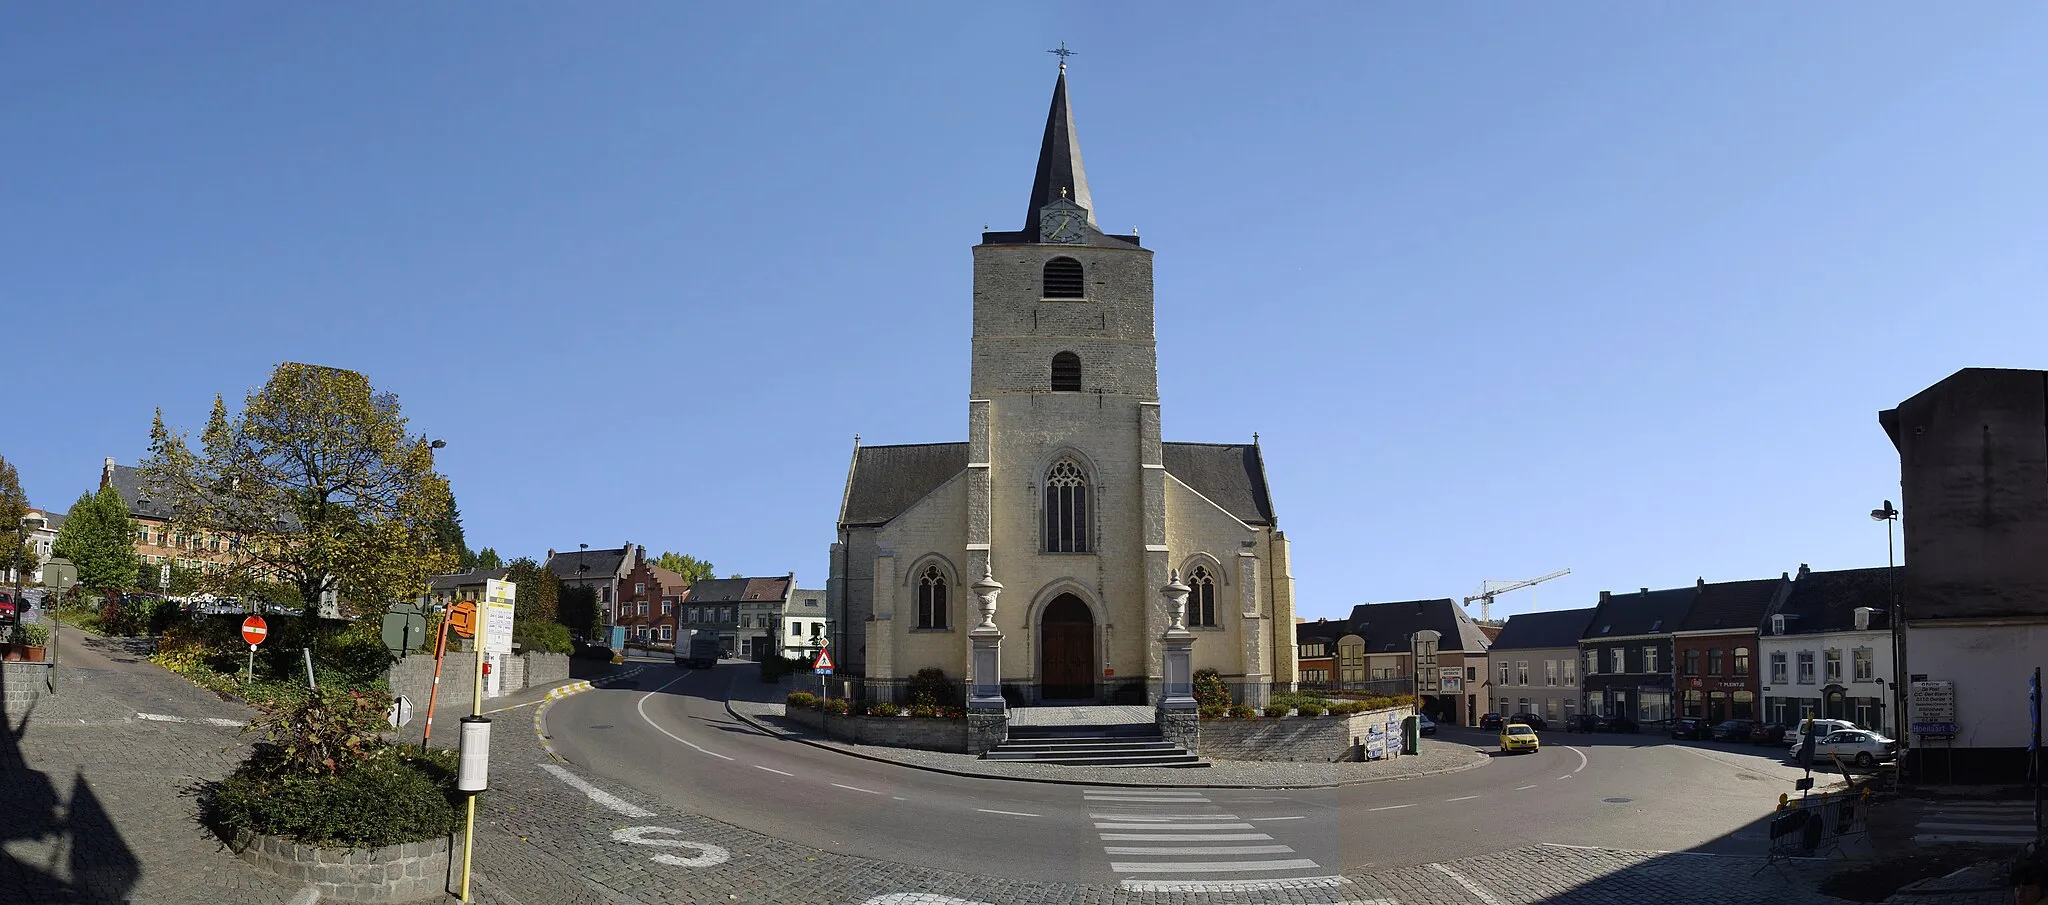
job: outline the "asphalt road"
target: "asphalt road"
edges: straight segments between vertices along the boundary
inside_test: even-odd
[[[1757,854],[1764,846],[1757,823],[1801,774],[1773,748],[1671,742],[1656,736],[1546,734],[1544,750],[1534,755],[1496,756],[1484,768],[1437,776],[1318,790],[1127,790],[957,777],[856,758],[760,734],[727,714],[722,701],[731,680],[752,681],[751,664],[691,672],[656,665],[627,685],[578,694],[556,703],[545,717],[555,750],[592,775],[655,795],[673,807],[816,848],[895,862],[1030,881],[1190,883],[1327,876],[1345,871],[1411,866],[1545,843],[1617,849]],[[1446,727],[1439,738],[1492,748],[1491,734]]]

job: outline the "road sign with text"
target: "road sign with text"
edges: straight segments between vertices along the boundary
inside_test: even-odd
[[[833,674],[834,664],[828,649],[820,648],[813,664],[814,673],[818,675],[828,675]]]

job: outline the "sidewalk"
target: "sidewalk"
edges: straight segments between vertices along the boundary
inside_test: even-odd
[[[726,710],[737,719],[773,736],[855,757],[959,776],[1045,783],[1151,788],[1217,788],[1312,789],[1380,782],[1459,772],[1484,766],[1491,761],[1488,753],[1468,745],[1424,739],[1419,754],[1370,762],[1266,762],[1213,760],[1208,768],[1119,767],[1083,767],[987,760],[971,755],[841,742],[786,718],[784,687],[736,675],[728,691]]]

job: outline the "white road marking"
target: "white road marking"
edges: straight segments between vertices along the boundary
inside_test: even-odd
[[[1413,807],[1413,804],[1402,804],[1400,805],[1385,806],[1369,808],[1368,811],[1375,812]]]
[[[829,783],[836,787],[866,794],[879,795],[884,794],[876,791],[837,783]]]
[[[656,816],[655,812],[637,806],[623,800],[591,784],[565,769],[554,764],[541,764],[540,767],[572,787],[582,792],[592,800],[624,816],[639,818]]]
[[[1171,825],[1172,829],[1193,831],[1198,830],[1249,830],[1254,828],[1251,823],[1238,822],[1236,823],[1188,823]],[[1095,828],[1103,830],[1161,830],[1169,827],[1154,823],[1096,823]]]
[[[2033,841],[2032,833],[2022,835],[2003,835],[1981,834],[1958,835],[1948,834],[1917,834],[1912,838],[1917,842],[1954,842],[2019,845]]]
[[[1531,785],[1527,785],[1522,787],[1518,787],[1515,791],[1523,791],[1533,789],[1538,787],[1533,784]]]
[[[892,893],[873,897],[865,901],[861,905],[989,905],[991,904],[935,894],[921,893]]]
[[[787,777],[794,776],[794,774],[776,769],[756,764],[753,768],[773,773]]]
[[[1166,803],[1208,803],[1207,799],[1202,797],[1186,798],[1166,798],[1111,795],[1097,795],[1091,794],[1086,796],[1087,801],[1147,802]]]
[[[894,800],[901,801],[908,801],[909,799],[903,796],[892,796]]]
[[[1194,842],[1249,841],[1272,840],[1272,836],[1262,833],[1099,833],[1100,838],[1105,841],[1189,841]]]
[[[1121,886],[1128,891],[1141,892],[1234,892],[1303,889],[1323,889],[1334,888],[1352,882],[1340,876],[1270,880],[1214,881],[1147,880],[1129,879],[1122,881]],[[1340,902],[1335,905],[1394,905],[1393,900],[1376,899]]]
[[[1481,797],[1477,795],[1469,795],[1446,800],[1446,803],[1477,799]]]
[[[710,867],[730,860],[730,852],[719,846],[673,838],[664,838],[658,834],[680,834],[680,830],[655,826],[624,827],[613,832],[610,837],[615,841],[659,847],[687,848],[696,850],[699,854],[689,857],[664,854],[653,855],[650,859],[659,863],[683,867]]]
[[[1289,846],[1277,844],[1265,845],[1229,846],[1105,846],[1105,852],[1112,855],[1162,856],[1277,854],[1284,854],[1294,852]]]
[[[1295,816],[1284,816],[1260,818],[1252,818],[1252,822],[1259,822],[1282,821],[1306,819],[1308,815],[1297,815]]]
[[[1977,823],[1937,822],[1924,820],[1916,824],[1916,828],[1949,831],[1957,830],[1972,831],[1985,831],[1995,834],[2028,831],[2032,828],[2009,823]]]
[[[1567,776],[1576,774],[1586,768],[1588,762],[1586,754],[1578,748],[1570,746],[1564,746],[1569,750],[1578,755],[1580,762],[1579,766],[1571,771]]]
[[[1282,859],[1262,861],[1206,862],[1111,862],[1111,871],[1115,873],[1203,873],[1268,871],[1313,869],[1319,866],[1315,861],[1307,859]],[[1497,899],[1487,905],[1503,905]]]
[[[636,710],[645,722],[651,727],[674,740],[707,755],[729,761],[735,760],[730,756],[711,751],[678,736],[659,726],[645,713],[644,706],[648,699],[692,674],[689,670],[669,682],[642,696],[636,705]]]
[[[1243,819],[1236,815],[1222,814],[1204,814],[1182,815],[1111,813],[1090,813],[1089,818],[1093,820],[1120,820],[1158,822],[1236,820]]]
[[[978,812],[1033,818],[1043,816],[1038,814],[993,809],[975,808]]]
[[[1506,905],[1501,900],[1479,884],[1440,863],[1430,863],[1430,867],[1456,882],[1486,905]]]
[[[136,718],[146,721],[181,723],[201,723],[214,726],[229,728],[246,726],[247,722],[221,718],[191,718],[169,715],[137,712]]]

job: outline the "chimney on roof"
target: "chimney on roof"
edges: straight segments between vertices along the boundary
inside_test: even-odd
[[[1810,569],[1808,564],[1803,563],[1799,565],[1798,574],[1799,578],[1804,579],[1810,574]]]
[[[1606,590],[1599,591],[1599,600],[1601,604],[1608,603],[1611,597],[1611,592]]]
[[[645,560],[647,555],[646,549],[643,544],[642,546],[635,546],[635,556],[636,560]]]
[[[1703,576],[1696,579],[1696,588],[1704,589],[1705,583]]]
[[[114,457],[105,457],[100,485],[103,488],[111,483],[114,469],[116,463]]]
[[[1647,587],[1641,587],[1639,592],[1645,595],[1651,590]]]
[[[1787,572],[1781,572],[1781,581],[1790,579],[1790,574]]]

